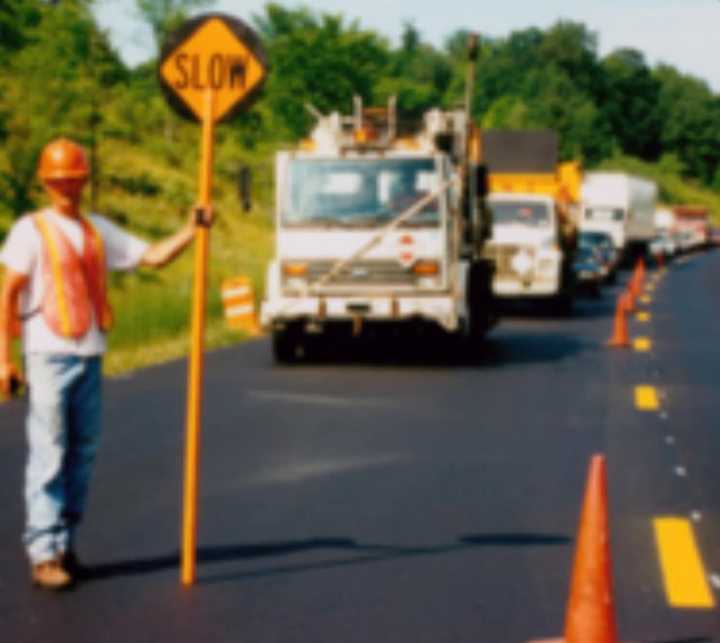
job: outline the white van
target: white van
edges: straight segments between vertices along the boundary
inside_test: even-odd
[[[606,232],[611,236],[616,248],[622,255],[632,255],[645,252],[654,235],[657,194],[657,185],[651,181],[620,172],[587,172],[583,181],[582,192],[583,210],[580,225],[581,230]]]

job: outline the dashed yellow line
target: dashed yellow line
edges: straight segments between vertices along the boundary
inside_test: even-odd
[[[654,411],[659,410],[660,406],[659,397],[655,387],[647,385],[640,385],[635,387],[635,403],[637,410],[644,411]]]
[[[645,311],[637,312],[636,319],[638,322],[645,323],[651,321],[652,317],[650,313]]]
[[[688,519],[670,517],[660,517],[653,520],[654,531],[667,600],[670,606],[680,608],[710,609],[715,607],[715,601],[708,582],[708,577],[696,541],[692,525]]]
[[[645,295],[640,298],[640,302],[643,304],[651,304],[653,300],[651,296],[647,295]]]
[[[649,352],[652,348],[652,342],[649,338],[645,337],[638,337],[634,339],[633,344],[634,350],[637,352]]]

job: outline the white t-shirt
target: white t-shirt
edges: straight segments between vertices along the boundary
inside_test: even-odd
[[[69,339],[58,336],[49,329],[39,308],[42,302],[43,288],[43,256],[42,239],[30,215],[25,215],[14,224],[0,253],[0,261],[13,271],[29,276],[29,282],[20,297],[20,316],[27,316],[23,321],[23,350],[27,353],[71,354],[85,356],[104,354],[106,347],[105,334],[98,327],[94,317],[87,333],[79,339]],[[128,271],[137,267],[148,247],[147,243],[125,232],[112,222],[98,215],[92,214],[88,217],[103,239],[107,270]],[[67,238],[78,254],[83,254],[83,229],[77,221],[49,209],[44,211]]]

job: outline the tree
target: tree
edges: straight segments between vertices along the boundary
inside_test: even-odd
[[[27,42],[26,28],[36,25],[40,18],[40,12],[37,1],[27,0],[0,0],[0,63],[4,64],[11,53],[21,49]]]
[[[313,121],[305,108],[305,103],[310,103],[324,113],[335,110],[348,111],[354,95],[359,95],[367,102],[372,102],[374,85],[383,74],[388,56],[387,43],[374,33],[362,30],[356,22],[346,23],[341,15],[319,14],[307,9],[289,10],[271,2],[265,8],[265,14],[254,19],[260,33],[265,38],[272,71],[266,87],[264,104],[260,107],[265,116],[266,127],[277,136],[289,135],[294,137],[303,136]]]
[[[38,2],[33,3],[38,11],[39,21],[23,30],[24,46],[14,54],[0,75],[0,113],[4,122],[4,142],[0,163],[0,204],[17,215],[34,206],[35,169],[38,153],[49,139],[62,135],[69,136],[92,146],[94,129],[100,114],[97,108],[104,91],[124,76],[124,68],[102,34],[97,29],[87,0],[66,0],[54,7]]]
[[[676,155],[681,162],[686,175],[695,176],[710,184],[713,180],[720,165],[720,100],[715,96],[704,81],[682,74],[673,68],[662,64],[655,70],[654,77],[659,83],[659,108],[663,115],[661,141],[663,149]]]
[[[184,22],[192,11],[209,7],[215,4],[215,0],[135,0],[136,7],[141,17],[150,27],[154,37],[157,50],[159,51],[167,36]]]
[[[660,84],[652,75],[641,52],[633,49],[622,49],[614,52],[604,59],[602,65],[606,79],[606,94],[602,107],[614,134],[624,152],[646,160],[657,160],[662,152],[661,142],[662,114],[659,107],[659,98]]]

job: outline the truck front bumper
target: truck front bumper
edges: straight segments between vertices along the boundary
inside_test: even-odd
[[[456,300],[449,295],[430,295],[419,297],[406,296],[366,297],[353,296],[303,297],[283,297],[263,301],[261,308],[261,324],[266,327],[278,323],[286,323],[296,321],[321,322],[350,321],[360,318],[364,321],[373,322],[396,322],[416,319],[436,323],[449,332],[458,331],[459,323]]]
[[[493,283],[493,292],[496,297],[503,298],[547,297],[551,297],[559,294],[560,290],[560,284],[556,278],[542,279],[537,278],[527,281],[523,281],[519,279],[496,278]]]

